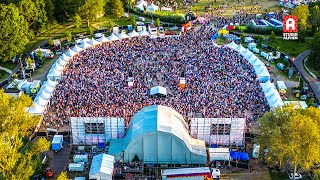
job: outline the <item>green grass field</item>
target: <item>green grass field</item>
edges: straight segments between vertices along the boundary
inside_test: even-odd
[[[284,40],[279,38],[275,41],[277,42],[269,43],[271,42],[266,42],[264,41],[263,43],[268,45],[276,49],[279,47],[279,50],[293,57],[296,57],[301,53],[307,50],[309,47],[310,40],[308,39],[306,39],[306,42],[300,44],[300,42],[298,41],[288,40]]]

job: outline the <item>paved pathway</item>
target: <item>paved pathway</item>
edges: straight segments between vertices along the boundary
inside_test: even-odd
[[[11,74],[12,72],[13,71],[4,67],[0,66],[0,70],[6,71],[7,73]]]
[[[306,57],[310,54],[310,50],[307,50],[299,55],[293,62],[296,67],[301,74],[308,82],[315,95],[317,100],[320,102],[320,81],[315,78],[314,78],[305,70],[303,66],[304,66],[304,61]]]

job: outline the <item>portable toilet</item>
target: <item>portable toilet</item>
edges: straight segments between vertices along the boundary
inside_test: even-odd
[[[56,135],[53,137],[52,144],[52,150],[56,151],[56,152],[62,149],[63,147],[63,135]]]
[[[84,168],[84,163],[70,163],[69,166],[69,171],[74,172],[83,172]]]
[[[77,154],[73,156],[73,161],[76,163],[80,162],[84,162],[87,163],[88,161],[88,155],[84,154]]]

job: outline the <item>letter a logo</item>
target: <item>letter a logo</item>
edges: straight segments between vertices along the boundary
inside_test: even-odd
[[[298,20],[297,16],[294,16],[290,15],[288,16],[284,16],[283,21],[283,32],[286,33],[294,33],[298,32]]]

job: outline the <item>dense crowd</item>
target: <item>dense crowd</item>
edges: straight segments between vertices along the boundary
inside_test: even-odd
[[[244,117],[248,114],[254,113],[255,117],[261,116],[268,108],[264,95],[251,65],[237,52],[224,46],[220,47],[215,46],[210,39],[214,31],[211,23],[207,22],[198,29],[191,30],[178,37],[165,37],[153,39],[146,37],[134,38],[111,42],[82,51],[70,62],[63,74],[60,82],[55,89],[44,117],[44,125],[48,127],[59,127],[67,125],[70,117],[124,117],[127,124],[133,115],[142,108],[151,105],[163,105],[171,107],[183,115],[186,119],[195,114],[200,114],[204,117],[216,118],[221,117]],[[150,89],[158,85],[167,88],[167,96],[150,96]],[[186,77],[186,88],[179,87],[179,79],[182,75]],[[128,87],[128,78],[132,74],[134,81],[134,87]]]

